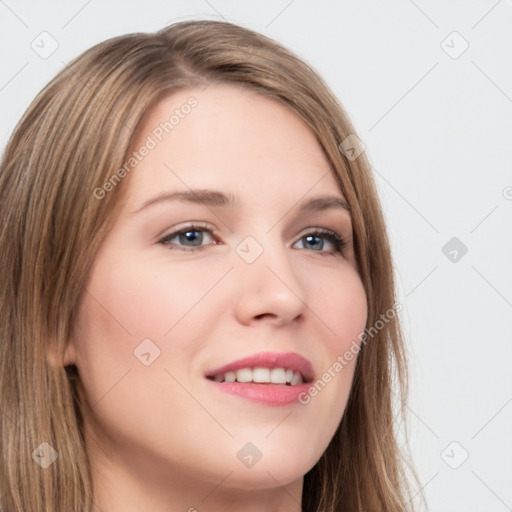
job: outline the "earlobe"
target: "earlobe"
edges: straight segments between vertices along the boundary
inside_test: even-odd
[[[64,352],[63,361],[63,366],[68,366],[76,363],[76,358],[74,341],[73,340],[69,340],[67,344]]]
[[[49,362],[52,366],[59,367],[63,367],[75,364],[76,358],[75,350],[73,341],[69,340],[66,346],[63,354],[58,348],[56,343],[50,343],[47,350],[47,357]]]

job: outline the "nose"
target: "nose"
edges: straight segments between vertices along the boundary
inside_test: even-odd
[[[294,321],[298,322],[302,319],[307,308],[304,286],[294,268],[290,253],[293,249],[284,247],[282,243],[270,241],[269,237],[265,237],[267,242],[260,256],[250,264],[239,256],[235,266],[238,296],[236,304],[236,315],[239,321],[246,325],[257,322],[266,322],[276,326],[282,326]]]

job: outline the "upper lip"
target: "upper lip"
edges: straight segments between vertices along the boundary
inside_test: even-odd
[[[223,374],[230,371],[235,371],[244,368],[253,368],[258,367],[271,368],[282,368],[300,372],[305,382],[308,383],[314,381],[314,374],[313,367],[310,361],[296,353],[289,352],[285,353],[267,352],[262,352],[232,362],[208,372],[205,377],[212,377]]]

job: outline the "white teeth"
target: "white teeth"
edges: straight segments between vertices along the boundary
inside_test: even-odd
[[[236,380],[241,383],[251,382],[253,378],[252,374],[252,370],[249,368],[243,368],[245,369],[240,369],[236,371]]]
[[[299,373],[301,372],[295,372],[291,381],[291,385],[296,385],[301,384],[303,383],[303,379],[301,374]]]
[[[295,372],[291,369],[277,368],[270,369],[263,367],[256,367],[254,368],[245,368],[235,371],[229,371],[224,374],[214,376],[213,380],[217,382],[234,382],[247,383],[251,382],[258,383],[266,383],[286,385],[298,385],[304,383],[301,372]]]
[[[237,377],[235,373],[236,372],[227,372],[223,377],[226,382],[235,382]]]
[[[269,372],[270,374],[270,382],[274,384],[286,384],[286,377],[285,370],[282,368],[274,368]]]
[[[252,371],[252,381],[258,383],[268,383],[270,380],[270,370],[267,368],[254,368]]]

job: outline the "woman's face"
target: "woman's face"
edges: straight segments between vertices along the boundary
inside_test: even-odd
[[[116,470],[150,486],[169,485],[169,481],[214,487],[225,477],[224,486],[241,489],[262,489],[299,482],[326,449],[342,418],[352,381],[355,358],[335,372],[336,363],[365,327],[367,314],[365,293],[356,268],[350,215],[343,205],[344,200],[315,136],[294,113],[272,100],[235,86],[212,84],[205,89],[186,89],[164,99],[146,117],[132,149],[137,163],[119,186],[129,186],[119,218],[99,249],[84,286],[74,336],[66,353],[66,364],[77,364],[87,408],[84,415],[86,437],[96,471],[107,475]],[[300,371],[311,383],[301,386],[297,374],[291,384],[215,382],[215,370],[238,360],[267,352],[266,356],[241,365],[242,372],[216,372],[217,379],[261,380],[290,378],[288,370]],[[323,382],[314,397],[306,392],[318,379]],[[330,231],[346,241],[340,250]],[[309,202],[318,197],[336,198],[341,201]],[[272,353],[292,356],[274,360]],[[189,195],[200,189],[214,192]],[[168,197],[178,191],[184,196]],[[252,373],[246,368],[263,368]],[[223,197],[235,199],[232,205]]]

